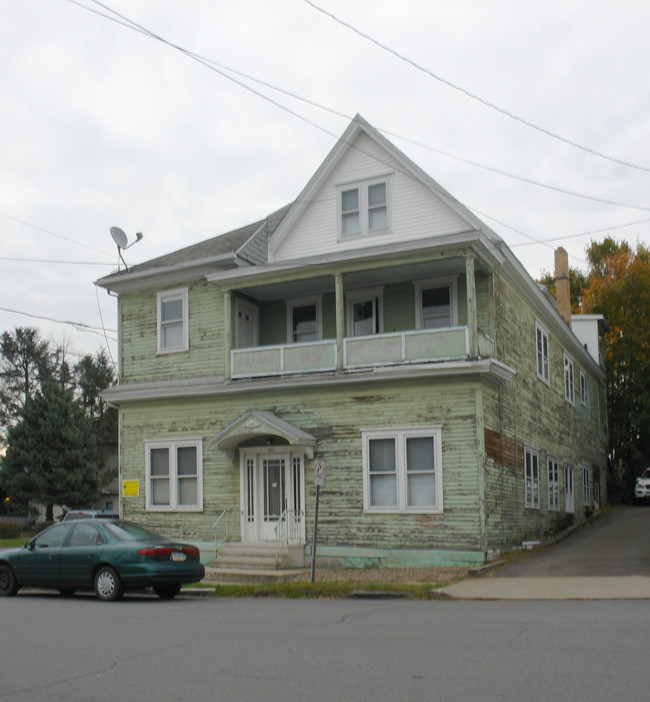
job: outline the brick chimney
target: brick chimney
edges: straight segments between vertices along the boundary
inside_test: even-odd
[[[569,272],[568,255],[563,247],[558,247],[554,253],[555,270],[554,276],[556,287],[557,311],[567,324],[571,327],[571,309]]]

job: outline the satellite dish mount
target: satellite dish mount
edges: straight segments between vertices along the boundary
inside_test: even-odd
[[[117,247],[119,256],[128,274],[129,270],[121,252],[129,248],[138,242],[143,238],[143,234],[140,232],[136,233],[136,239],[128,245],[128,239],[124,231],[120,227],[114,226],[110,228],[111,236]]]

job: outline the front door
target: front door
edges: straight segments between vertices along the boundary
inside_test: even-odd
[[[236,298],[235,303],[235,348],[243,348],[254,347],[259,344],[259,309],[254,305],[245,301],[240,298]]]
[[[241,449],[242,540],[249,543],[262,542],[274,542],[280,528],[280,535],[289,542],[298,543],[304,542],[304,463],[301,455],[281,452],[277,449]]]

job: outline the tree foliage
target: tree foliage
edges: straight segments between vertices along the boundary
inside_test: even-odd
[[[28,397],[20,414],[20,420],[8,430],[7,451],[3,462],[2,475],[3,487],[11,497],[13,502],[25,506],[36,504],[47,505],[47,519],[52,519],[52,509],[54,504],[81,506],[92,504],[99,496],[100,482],[97,466],[97,448],[92,423],[78,402],[74,400],[72,392],[55,382],[47,382],[34,397]]]
[[[650,463],[650,249],[640,244],[634,251],[627,243],[617,243],[609,237],[599,244],[592,243],[587,252],[591,267],[588,285],[582,293],[583,312],[604,314],[610,329],[606,337],[607,382],[611,456],[614,464],[623,473],[633,478],[639,469]]]

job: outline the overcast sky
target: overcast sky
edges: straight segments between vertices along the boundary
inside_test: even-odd
[[[107,344],[115,357],[116,301],[92,282],[116,269],[119,260],[108,229],[119,225],[132,240],[140,230],[145,238],[124,254],[132,265],[252,222],[294,200],[357,112],[505,239],[533,277],[553,268],[553,248],[561,242],[570,253],[570,265],[585,269],[585,245],[608,234],[633,243],[650,243],[650,6],[646,0],[441,0],[312,0],[341,23],[302,0],[105,0],[2,0],[0,38],[0,331],[34,325],[45,339],[68,344],[71,353],[93,353]],[[157,36],[211,62],[213,70],[164,43],[96,14],[111,15],[113,9]]]

